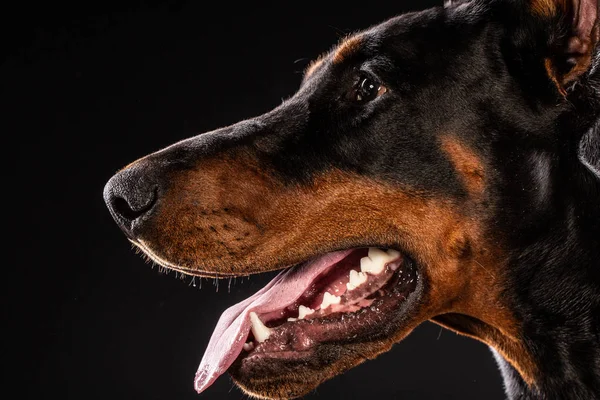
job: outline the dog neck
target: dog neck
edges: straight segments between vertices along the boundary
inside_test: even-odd
[[[526,348],[532,356],[537,369],[534,385],[527,384],[517,371],[495,351],[502,372],[508,397],[512,399],[600,399],[600,290],[600,188],[600,180],[595,169],[575,159],[568,171],[561,168],[554,174],[548,199],[552,206],[540,211],[543,219],[536,218],[539,223],[523,226],[513,240],[526,244],[515,248],[511,257],[511,264],[515,266],[518,273],[512,275],[510,284],[513,309],[522,323],[522,338]],[[597,145],[600,133],[597,120],[584,138]],[[588,156],[589,163],[598,168],[595,159]],[[548,222],[541,225],[542,220]]]

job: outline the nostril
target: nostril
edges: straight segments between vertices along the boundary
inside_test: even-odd
[[[112,202],[113,209],[122,217],[127,220],[134,220],[144,213],[141,211],[134,211],[129,205],[126,200],[120,197],[116,197]]]
[[[155,188],[147,202],[143,206],[139,207],[133,208],[127,200],[123,197],[115,196],[111,201],[112,209],[117,213],[123,218],[129,221],[135,220],[149,211],[154,205],[158,197],[157,188]]]

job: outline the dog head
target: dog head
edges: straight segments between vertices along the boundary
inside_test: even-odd
[[[556,214],[556,202],[569,179],[594,180],[595,150],[586,166],[576,157],[583,137],[594,141],[600,105],[598,59],[599,30],[596,1],[538,0],[522,1],[491,1],[451,2],[444,7],[399,16],[348,37],[310,65],[296,94],[267,114],[179,142],[134,162],[115,175],[106,186],[104,196],[113,217],[130,240],[158,264],[193,276],[228,277],[285,269],[275,280],[253,297],[231,308],[222,316],[197,375],[196,390],[202,391],[227,369],[246,393],[265,398],[286,398],[304,395],[323,381],[389,349],[423,321],[431,320],[491,345],[532,385],[540,376],[539,362],[529,346],[511,275],[529,245],[535,244],[562,214]]]

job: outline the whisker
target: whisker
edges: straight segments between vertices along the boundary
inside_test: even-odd
[[[495,279],[495,277],[492,273],[491,271],[484,267],[481,263],[476,260],[474,260],[478,265],[488,273],[491,277]]]

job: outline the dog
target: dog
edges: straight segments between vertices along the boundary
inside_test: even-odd
[[[426,320],[490,345],[500,367],[508,399],[600,399],[600,30],[598,0],[474,0],[449,2],[436,8],[400,15],[347,37],[309,65],[297,93],[263,115],[182,141],[140,159],[119,171],[105,186],[104,198],[112,216],[130,241],[159,265],[192,276],[225,278],[282,270],[268,285],[253,296],[222,313],[196,375],[195,389],[202,393],[226,370],[245,393],[256,398],[297,398],[314,390],[320,383],[386,351]]]

